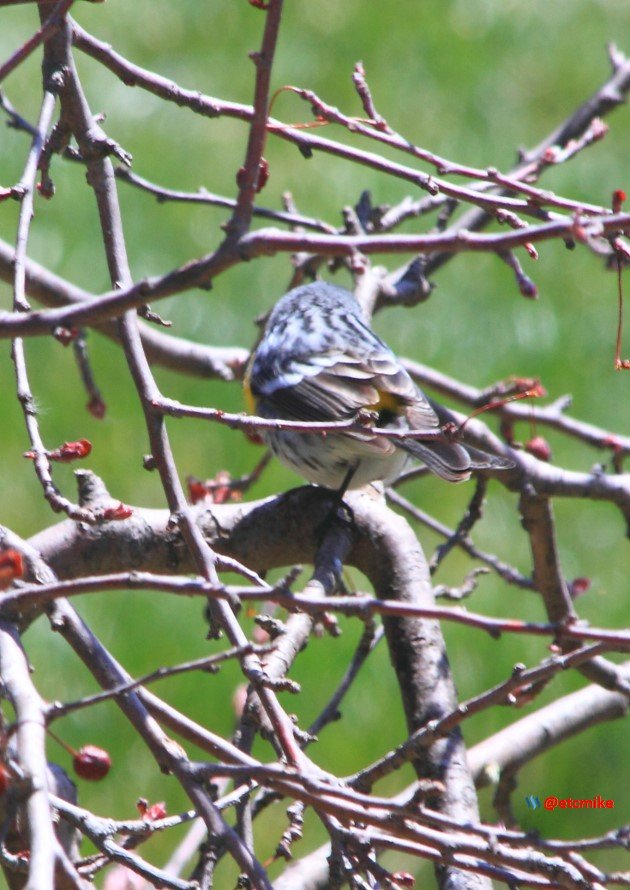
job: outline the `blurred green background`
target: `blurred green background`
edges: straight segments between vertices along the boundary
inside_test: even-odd
[[[297,0],[287,3],[273,78],[274,89],[288,83],[308,87],[349,114],[362,114],[351,80],[353,65],[362,59],[378,110],[409,140],[462,163],[508,169],[519,147],[536,145],[598,87],[608,76],[607,41],[630,53],[630,5],[624,0],[486,0],[387,4],[372,0]],[[377,316],[376,327],[396,350],[479,387],[513,374],[540,376],[552,399],[571,392],[574,416],[626,434],[629,430],[628,376],[613,371],[617,280],[584,248],[570,253],[560,244],[543,244],[538,262],[521,260],[540,288],[537,303],[520,298],[510,269],[493,256],[461,255],[439,272],[431,300],[411,311],[397,308]],[[79,23],[129,58],[192,89],[243,103],[251,102],[254,67],[246,55],[258,46],[265,17],[244,1],[109,0],[105,5],[75,4]],[[93,366],[109,410],[100,423],[89,415],[71,353],[52,339],[31,339],[26,349],[44,437],[49,446],[85,436],[95,444],[88,466],[102,475],[113,495],[129,504],[163,507],[158,477],[140,469],[147,444],[138,402],[118,348],[96,335],[90,339]],[[123,85],[92,60],[76,55],[92,111],[106,114],[106,131],[134,155],[134,171],[166,187],[195,190],[201,186],[231,197],[244,155],[246,126],[227,119],[207,120]],[[603,833],[630,816],[625,727],[619,722],[592,730],[524,768],[513,807],[523,826],[548,836],[573,837]],[[200,603],[150,594],[112,593],[75,602],[96,632],[133,675],[220,649],[221,644],[205,642]],[[581,616],[600,626],[619,627],[627,620],[628,544],[620,516],[610,505],[557,501],[558,535],[565,575],[590,577],[592,590],[577,603]],[[216,344],[250,346],[255,338],[254,318],[281,295],[291,274],[288,257],[279,256],[241,265],[217,279],[211,292],[190,292],[155,306],[174,323],[174,334]],[[51,269],[95,293],[109,288],[94,205],[81,167],[54,160],[55,200],[37,202],[28,253]],[[103,705],[67,719],[55,729],[76,746],[90,742],[110,748],[116,767],[100,785],[81,784],[80,801],[100,814],[131,818],[136,798],[165,799],[170,813],[188,806],[175,782],[162,776],[113,705]],[[369,188],[375,202],[394,203],[410,192],[406,184],[319,154],[307,162],[294,147],[270,137],[266,151],[271,175],[260,204],[279,208],[283,192],[290,189],[300,211],[338,225],[341,209]],[[120,192],[133,275],[159,274],[216,247],[226,215],[218,209],[166,204],[121,184]],[[324,731],[310,754],[324,767],[349,773],[403,740],[405,732],[384,647],[380,647],[343,705],[344,723]],[[27,444],[7,344],[0,359],[0,441],[1,445],[0,520],[26,538],[55,521],[23,456]],[[630,116],[624,107],[607,119],[612,129],[604,141],[544,177],[544,186],[567,196],[608,206],[613,189],[628,187]],[[517,660],[532,666],[547,654],[542,640],[510,636],[497,640],[446,624],[444,630],[461,697],[471,696],[506,677]],[[169,424],[180,473],[209,477],[224,468],[237,475],[249,471],[261,453],[236,432],[184,420]],[[359,623],[344,621],[341,639],[314,639],[291,671],[304,693],[283,703],[306,727],[333,691],[360,633]],[[163,682],[155,691],[217,731],[229,734],[234,720],[229,702],[241,676],[233,665],[216,676],[184,677]],[[41,620],[25,638],[39,688],[47,698],[73,699],[95,688],[92,680]],[[513,497],[492,486],[484,520],[476,531],[477,543],[528,572],[531,560]],[[469,607],[487,614],[544,620],[540,599],[508,587],[491,577],[483,580]],[[164,393],[184,402],[242,410],[239,385],[193,380],[155,369]],[[430,479],[415,483],[404,492],[447,524],[455,524],[473,490]],[[469,745],[585,682],[572,672],[555,680],[537,701],[515,714],[497,707],[464,725]],[[39,57],[37,53],[2,84],[19,113],[34,121],[40,102]],[[528,812],[525,794],[614,797],[615,811]],[[33,7],[3,8],[0,14],[0,59],[6,58],[37,26]],[[0,147],[0,185],[19,180],[28,146],[24,135],[3,126]],[[544,430],[558,463],[586,472],[602,455]],[[274,463],[252,493],[257,498],[299,482]],[[282,94],[273,113],[285,121],[308,121],[311,110],[294,96]],[[259,856],[264,859],[273,852],[283,805],[276,805],[266,819]],[[439,583],[460,583],[470,565],[455,553],[435,577]],[[0,207],[0,237],[14,241],[18,205],[7,201]],[[390,856],[384,860],[397,870],[408,868],[431,884],[430,867]],[[54,477],[67,495],[74,498],[72,468],[58,467]],[[311,833],[294,851],[299,856],[324,839],[314,818]],[[152,839],[154,859],[164,862],[176,838]],[[593,856],[606,869],[628,867],[620,852]],[[376,788],[384,794],[404,786],[412,775],[407,770]],[[428,554],[439,541],[421,527],[417,531]],[[490,790],[481,793],[483,816],[494,819]],[[215,886],[230,887],[235,875],[222,867]],[[0,284],[0,306],[10,306],[10,287]],[[347,139],[341,131],[330,127],[323,135]],[[51,741],[51,757],[66,758]],[[626,332],[624,356],[630,354],[630,331]],[[334,279],[348,286],[347,272]],[[529,438],[526,424],[517,437]]]

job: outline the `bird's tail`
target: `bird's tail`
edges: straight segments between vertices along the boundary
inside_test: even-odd
[[[514,463],[508,459],[494,456],[466,444],[433,440],[425,442],[411,438],[407,439],[394,440],[394,444],[428,466],[430,470],[445,480],[453,482],[465,481],[469,479],[472,471],[481,469],[506,470],[513,467]]]

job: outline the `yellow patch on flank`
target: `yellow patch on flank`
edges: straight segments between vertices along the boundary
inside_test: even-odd
[[[246,370],[243,382],[243,391],[246,408],[248,413],[252,415],[256,415],[256,402],[251,389],[250,379],[251,381],[251,362]]]
[[[377,402],[369,407],[378,412],[383,411],[389,411],[395,414],[400,413],[402,406],[402,401],[398,396],[388,391],[377,390],[378,398]]]

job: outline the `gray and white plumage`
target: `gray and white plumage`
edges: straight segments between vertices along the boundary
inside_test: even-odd
[[[440,426],[435,411],[388,346],[366,325],[355,297],[347,290],[321,281],[296,288],[282,297],[273,309],[249,365],[245,383],[257,413],[264,417],[300,421],[335,421],[353,418],[362,408],[378,412],[377,427],[434,431]],[[340,488],[350,469],[355,469],[349,486],[358,487],[376,480],[390,480],[399,474],[412,456],[424,462],[434,473],[451,482],[467,480],[473,469],[505,466],[506,462],[473,450],[458,442],[443,440],[389,439],[366,432],[320,434],[285,431],[264,431],[263,437],[278,458],[308,480],[328,488]]]

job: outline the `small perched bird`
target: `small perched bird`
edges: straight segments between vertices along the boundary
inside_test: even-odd
[[[363,408],[375,413],[377,429],[435,431],[441,426],[435,411],[389,347],[366,324],[354,295],[341,287],[319,281],[292,289],[279,300],[268,319],[262,336],[250,360],[243,385],[250,412],[266,418],[310,422],[330,422],[355,418]],[[451,482],[467,481],[473,469],[507,469],[512,462],[486,454],[462,443],[440,439],[387,438],[373,434],[367,425],[365,431],[304,433],[287,430],[263,430],[260,435],[280,461],[311,482],[329,489],[357,488],[377,480],[388,481],[396,477],[413,457],[423,462],[432,472]]]

